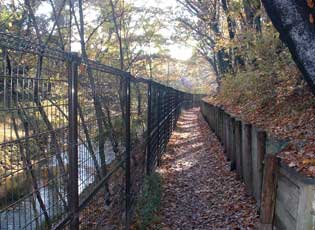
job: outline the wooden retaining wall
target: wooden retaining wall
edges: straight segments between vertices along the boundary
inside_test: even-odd
[[[236,170],[239,179],[243,181],[246,185],[248,194],[253,196],[257,202],[257,206],[260,211],[260,224],[259,229],[264,230],[315,230],[315,179],[306,177],[298,173],[281,162],[275,155],[287,145],[287,141],[276,139],[264,131],[252,125],[242,121],[236,117],[226,112],[221,108],[202,101],[201,110],[203,115],[211,128],[216,134],[220,140],[224,148],[226,157],[231,162],[231,170]]]

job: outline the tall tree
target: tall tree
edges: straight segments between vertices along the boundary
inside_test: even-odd
[[[312,89],[313,93],[315,93],[315,61],[314,57],[315,53],[315,46],[314,39],[315,37],[314,24],[309,20],[310,16],[310,11],[314,6],[314,2],[312,1],[277,0],[262,0],[265,8],[273,24],[280,34],[281,39],[288,47],[292,56],[303,75],[305,79]],[[307,2],[313,3],[308,5]]]
[[[201,55],[203,55],[212,67],[216,74],[218,83],[220,84],[222,76],[228,69],[228,54],[223,46],[219,47],[218,48],[217,44],[219,40],[223,37],[222,22],[222,10],[221,1],[215,0],[200,1],[188,0],[177,0],[184,8],[189,14],[185,17],[179,17],[178,20],[184,28],[192,33],[196,41],[198,41],[197,49]],[[233,32],[232,26],[233,26],[231,18],[229,17],[230,25],[229,23],[231,35],[232,36],[236,35]],[[223,1],[226,7],[225,9],[227,12],[227,2]]]

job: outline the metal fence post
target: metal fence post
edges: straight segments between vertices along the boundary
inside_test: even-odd
[[[171,93],[169,88],[168,87],[167,98],[167,117],[168,115],[167,122],[167,142],[168,142],[171,136],[171,131],[172,133],[171,126],[171,122],[172,118],[171,113]]]
[[[161,136],[160,130],[161,114],[161,89],[159,84],[157,87],[158,91],[157,96],[157,122],[158,120],[157,127],[157,144],[158,142],[157,149],[157,166],[161,165],[160,164],[161,145],[161,141],[160,134]]]
[[[166,123],[166,105],[165,101],[166,89],[165,87],[162,87],[162,91],[163,91],[162,95],[161,99],[162,98],[161,108],[162,112],[161,121],[162,121],[161,132],[161,141],[162,141],[161,145],[161,149],[160,153],[159,162],[160,164],[161,157],[164,151],[165,147],[165,142],[166,142],[165,138],[165,134],[166,128],[165,129]]]
[[[131,101],[130,94],[130,76],[126,76],[126,84],[125,91],[126,89],[125,96],[126,107],[125,122],[126,126],[125,128],[126,138],[125,142],[126,154],[126,164],[125,168],[126,186],[125,190],[126,204],[126,229],[128,230],[130,226],[130,220],[131,200],[131,176],[130,172],[131,168],[131,155],[130,150],[131,152],[130,133],[130,105]]]
[[[172,106],[173,113],[172,111],[173,115],[172,114],[173,123],[173,128],[172,132],[175,128],[175,124],[176,110],[175,112],[176,108],[176,99],[177,93],[174,89],[173,91]]]
[[[71,230],[79,230],[79,202],[78,179],[78,121],[77,119],[78,115],[77,111],[78,105],[78,70],[79,58],[77,53],[71,53],[71,59],[68,64],[68,97],[69,101],[68,105],[69,117],[69,134],[68,138],[69,150],[68,149],[69,157],[69,185],[68,189],[69,203],[69,209],[72,216],[70,226]]]
[[[151,124],[152,126],[151,119],[151,115],[152,111],[151,104],[152,83],[150,80],[148,83],[148,93],[147,91],[148,99],[148,103],[147,120],[147,166],[146,173],[149,174],[151,173],[151,135],[152,129]]]

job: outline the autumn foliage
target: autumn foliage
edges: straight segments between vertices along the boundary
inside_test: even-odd
[[[284,139],[290,140],[290,144],[280,155],[289,166],[295,168],[309,176],[315,176],[315,141],[314,137],[315,127],[312,122],[315,117],[315,100],[300,71],[292,58],[288,48],[281,40],[279,34],[272,24],[264,9],[258,1],[244,1],[236,3],[236,1],[221,1],[226,21],[219,19],[220,33],[215,41],[215,52],[224,52],[226,65],[218,75],[218,86],[207,100],[214,104],[221,105],[229,112],[253,124],[266,130],[272,135]],[[309,22],[314,24],[314,15],[315,0],[306,0],[305,5],[309,10]]]

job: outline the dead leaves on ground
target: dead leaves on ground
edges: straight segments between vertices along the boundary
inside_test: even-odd
[[[205,100],[212,104],[219,106],[223,106],[226,111],[245,121],[265,130],[272,135],[279,138],[290,140],[290,145],[279,154],[279,156],[288,166],[293,168],[307,176],[311,177],[315,177],[315,110],[315,104],[314,97],[308,89],[304,89],[303,93],[298,94],[294,93],[282,95],[278,95],[274,102],[263,106],[258,101],[252,100],[250,105],[244,105],[234,104],[221,98],[209,98]]]
[[[208,126],[200,115],[199,110],[193,109],[183,113],[178,123],[178,127],[171,139],[166,153],[163,157],[161,166],[159,170],[164,182],[163,186],[162,209],[160,215],[161,223],[155,225],[150,229],[198,229],[202,230],[215,229],[254,229],[258,220],[256,214],[255,201],[250,197],[246,195],[245,185],[236,179],[236,174],[230,171],[228,162],[225,159],[221,145],[213,133],[209,130]]]

